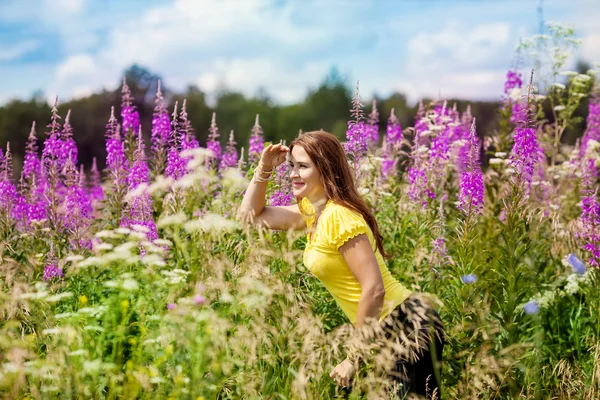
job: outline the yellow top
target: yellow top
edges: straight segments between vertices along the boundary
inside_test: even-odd
[[[362,215],[346,207],[329,200],[323,210],[313,234],[308,234],[303,260],[307,268],[322,282],[352,323],[356,324],[358,309],[358,303],[362,292],[360,284],[349,268],[339,250],[342,245],[351,238],[363,233],[367,235],[375,254],[383,280],[385,291],[384,301],[380,321],[383,319],[412,293],[391,275],[377,246],[372,232]],[[305,196],[298,205],[307,226],[311,231],[316,219],[316,214],[313,206]]]

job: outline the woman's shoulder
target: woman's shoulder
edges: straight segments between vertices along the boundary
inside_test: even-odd
[[[338,203],[332,200],[330,200],[327,205],[326,209],[325,209],[323,215],[327,214],[327,216],[332,217],[343,217],[359,219],[364,219],[361,213],[343,204]]]
[[[363,233],[368,234],[369,228],[362,215],[358,212],[345,205],[332,202],[327,205],[322,215],[323,223],[322,228],[328,241],[337,249],[347,241],[357,235]]]
[[[362,214],[345,205],[330,201],[324,211],[321,217],[324,221],[324,225],[334,225],[341,226],[351,224],[367,224]]]

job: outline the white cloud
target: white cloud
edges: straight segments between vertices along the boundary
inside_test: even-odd
[[[58,11],[64,15],[66,14],[72,16],[77,15],[84,11],[87,6],[88,0],[44,0],[45,6],[46,8],[51,9]]]
[[[39,47],[39,42],[32,40],[21,42],[9,47],[0,48],[0,62],[7,62],[19,59],[20,58],[35,50]]]
[[[583,38],[583,41],[581,49],[581,53],[585,61],[592,62],[600,62],[600,32],[596,33],[590,34]]]
[[[84,12],[88,4],[88,0],[5,0],[0,5],[0,20],[2,21],[15,23],[32,21],[50,26],[53,25],[58,25],[70,18],[74,17]]]
[[[56,67],[53,78],[49,85],[46,95],[50,103],[57,94],[62,99],[83,97],[86,93],[91,94],[97,89],[105,87],[105,84],[116,83],[118,79],[111,79],[113,75],[119,73],[115,70],[109,70],[98,64],[92,55],[86,54],[76,54],[69,57]]]
[[[375,1],[350,2],[346,5],[318,0],[301,2],[276,2],[272,0],[211,1],[207,0],[174,0],[153,5],[126,6],[130,3],[116,1],[114,8],[100,7],[88,0],[36,0],[34,8],[32,0],[0,0],[0,20],[10,24],[29,23],[36,32],[51,32],[54,37],[59,36],[61,61],[43,71],[51,77],[32,76],[29,80],[24,72],[8,71],[5,92],[17,90],[17,84],[8,81],[20,76],[23,97],[40,86],[51,97],[58,93],[63,99],[104,88],[115,88],[124,69],[135,62],[159,73],[170,88],[181,91],[189,83],[198,84],[211,97],[221,84],[249,95],[264,87],[277,101],[286,103],[301,100],[308,85],[317,85],[331,66],[336,66],[361,82],[361,92],[366,100],[373,92],[384,96],[393,90],[405,90],[412,102],[422,96],[447,96],[467,98],[497,98],[501,95],[505,69],[510,66],[518,38],[536,32],[535,5],[528,5],[517,11],[498,3],[460,3],[450,6],[441,3],[427,7],[389,6],[384,11],[374,6]],[[574,26],[579,29],[582,20],[584,42],[581,50],[587,59],[599,60],[600,30],[591,13],[568,14],[573,8],[547,0],[548,17],[555,19],[577,17]],[[18,55],[17,46],[0,50],[0,61]]]
[[[503,92],[503,86],[506,73],[506,70],[483,69],[465,72],[456,71],[437,74],[428,76],[427,79],[404,79],[396,81],[392,84],[393,88],[401,92],[405,93],[409,102],[414,103],[423,97],[446,99],[446,98],[467,99],[482,99],[499,98]]]
[[[295,54],[322,48],[329,40],[327,26],[307,27],[293,25],[289,8],[273,8],[270,0],[251,0],[240,2],[201,2],[189,0],[178,0],[173,3],[149,9],[122,25],[117,25],[109,32],[105,45],[95,53],[72,55],[57,67],[51,89],[68,95],[76,85],[97,88],[117,81],[124,68],[136,62],[164,75],[168,84],[180,90],[190,81],[197,83],[203,90],[214,91],[220,83],[249,95],[255,94],[258,88],[263,87],[277,100],[283,102],[293,102],[304,94],[308,83],[315,83],[323,77],[331,64],[325,61],[303,60],[297,63],[281,53]]]
[[[456,21],[448,22],[439,32],[422,32],[413,37],[408,44],[409,53],[408,58],[409,62],[408,67],[409,71],[416,72],[425,70],[444,71],[449,67],[453,69],[474,68],[489,65],[496,62],[495,58],[513,46],[509,24],[500,22],[481,25],[470,28]]]
[[[264,88],[281,103],[290,103],[296,101],[306,93],[306,85],[317,84],[326,73],[329,67],[328,63],[312,62],[300,66],[296,66],[263,58],[250,59],[216,60],[207,71],[201,74],[195,81],[200,87],[210,92],[215,91],[220,85],[240,91],[247,95],[254,95],[258,87]]]

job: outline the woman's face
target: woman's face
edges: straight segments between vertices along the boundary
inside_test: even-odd
[[[325,197],[325,189],[321,179],[321,175],[303,147],[295,145],[292,150],[289,158],[290,170],[291,168],[290,176],[293,186],[293,194],[297,197],[306,197],[313,203]]]

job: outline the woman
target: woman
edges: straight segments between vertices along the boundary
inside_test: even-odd
[[[277,230],[308,229],[307,243],[304,255],[304,264],[324,284],[356,329],[357,337],[347,354],[347,358],[332,371],[330,376],[342,386],[348,387],[358,367],[361,343],[366,336],[372,339],[385,337],[389,341],[401,342],[401,346],[396,346],[394,365],[387,370],[391,379],[397,384],[399,396],[410,392],[440,396],[438,385],[443,339],[443,330],[436,311],[422,296],[410,292],[391,275],[383,259],[386,254],[383,247],[383,242],[375,217],[356,189],[353,172],[347,161],[344,149],[335,136],[323,131],[305,133],[292,142],[289,148],[281,144],[272,144],[265,148],[242,202],[238,216],[242,220]],[[272,207],[265,206],[267,182],[273,170],[285,161],[288,154],[294,195],[298,201],[296,205]]]

